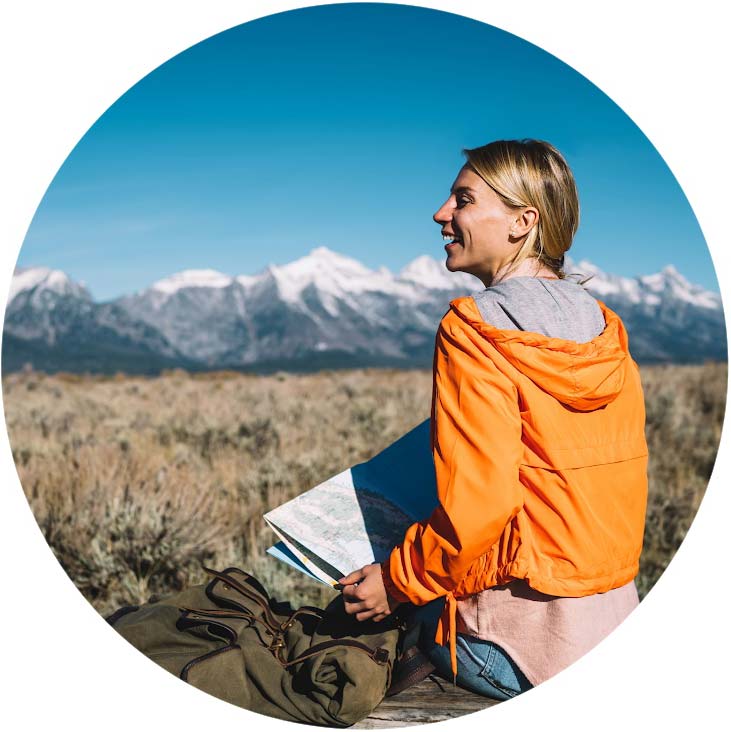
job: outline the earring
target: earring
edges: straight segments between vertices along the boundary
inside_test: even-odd
[[[514,238],[516,237],[516,234],[514,230],[512,228],[509,232],[509,235]]]

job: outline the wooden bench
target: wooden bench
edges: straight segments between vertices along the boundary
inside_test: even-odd
[[[423,681],[394,696],[384,699],[369,717],[351,727],[351,729],[377,729],[416,725],[446,720],[481,710],[499,703],[455,686],[431,674]]]

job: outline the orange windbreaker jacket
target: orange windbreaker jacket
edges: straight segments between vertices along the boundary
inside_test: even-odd
[[[580,343],[517,330],[501,330],[484,322],[472,297],[455,299],[440,324],[435,343],[431,436],[439,505],[428,519],[413,524],[381,568],[387,591],[395,600],[420,605],[446,595],[445,611],[437,627],[436,642],[450,645],[452,668],[456,675],[456,599],[519,578],[546,595],[572,597],[604,592],[627,583],[637,574],[643,535],[647,490],[647,449],[644,432],[645,408],[638,367],[629,354],[627,333],[619,317],[599,301],[607,326],[592,342]]]

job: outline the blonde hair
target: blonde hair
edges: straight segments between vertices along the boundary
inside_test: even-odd
[[[506,206],[513,208],[534,207],[539,213],[538,219],[510,264],[510,271],[529,257],[534,257],[551,269],[560,278],[564,278],[564,253],[570,248],[579,224],[579,200],[574,178],[570,168],[559,151],[549,143],[540,140],[524,139],[520,140],[499,140],[477,148],[464,150],[468,166],[496,192]]]

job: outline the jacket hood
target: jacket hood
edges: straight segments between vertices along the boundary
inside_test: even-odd
[[[582,411],[591,411],[612,402],[622,390],[627,369],[633,363],[628,350],[628,337],[621,319],[601,301],[597,301],[605,318],[605,329],[593,340],[582,343],[519,330],[503,330],[484,322],[472,297],[462,297],[451,302],[450,307],[459,317],[486,339],[518,370],[543,390],[567,406]]]

